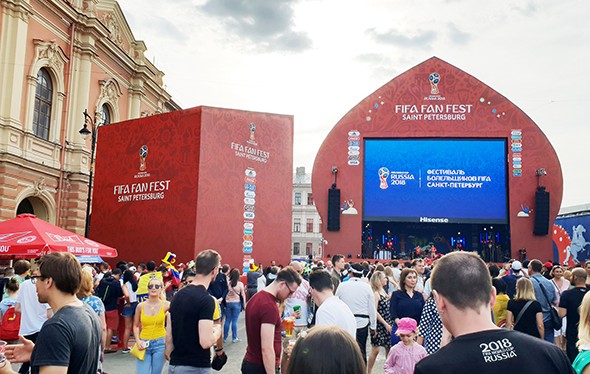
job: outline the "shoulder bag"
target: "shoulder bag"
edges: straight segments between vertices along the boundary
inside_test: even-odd
[[[547,296],[543,287],[541,283],[537,280],[542,292],[549,305],[550,309],[549,311],[554,330],[560,330],[562,327],[562,318],[560,318],[557,311],[551,304],[550,300]],[[535,278],[531,278],[535,280],[536,280]]]
[[[519,313],[515,321],[514,326],[516,326],[520,320],[522,316],[528,307],[532,304],[533,300],[529,300],[524,306]]]

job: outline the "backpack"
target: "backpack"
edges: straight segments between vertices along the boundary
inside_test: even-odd
[[[21,314],[16,312],[14,306],[10,306],[4,315],[3,314],[2,321],[0,327],[0,339],[5,341],[18,339],[19,331],[21,320]]]

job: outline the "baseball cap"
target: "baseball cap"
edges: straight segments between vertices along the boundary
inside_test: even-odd
[[[553,264],[552,263],[548,261],[549,262],[544,263],[543,266],[547,268],[549,270],[551,270],[553,266]]]
[[[403,335],[409,334],[415,332],[417,328],[417,321],[411,318],[405,317],[406,318],[401,318],[398,323],[398,328],[396,332],[396,335],[405,334]]]
[[[522,263],[519,261],[514,261],[512,264],[512,269],[518,271],[522,269]]]

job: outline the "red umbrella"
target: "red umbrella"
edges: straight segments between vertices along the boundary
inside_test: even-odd
[[[117,249],[93,241],[84,237],[48,223],[30,214],[21,214],[15,218],[0,223],[0,256],[21,257],[26,257],[30,258],[39,257],[52,252],[69,252],[75,255],[91,255],[105,257],[117,257]]]

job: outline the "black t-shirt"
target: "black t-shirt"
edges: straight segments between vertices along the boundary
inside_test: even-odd
[[[112,277],[104,278],[102,279],[99,284],[95,291],[95,295],[103,301],[106,311],[118,310],[118,299],[123,296],[122,288],[119,280],[111,276]]]
[[[560,300],[559,307],[567,309],[566,319],[566,339],[568,340],[576,341],[577,339],[579,318],[580,318],[578,309],[582,302],[584,296],[588,290],[586,287],[577,287],[566,291],[561,295]]]
[[[537,301],[533,301],[524,312],[518,322],[514,327],[515,330],[528,334],[535,337],[540,338],[540,334],[538,330],[536,317],[537,313],[542,313],[542,309],[540,303]],[[524,300],[510,300],[507,305],[507,310],[511,311],[513,315],[513,321],[516,323],[517,317],[528,301]]]
[[[99,352],[101,341],[101,325],[98,315],[85,303],[82,307],[68,306],[63,307],[51,318],[45,322],[37,338],[31,359],[31,374],[38,374],[41,366],[51,366],[68,367],[67,373],[78,374],[97,374]]]
[[[503,329],[494,329],[460,336],[437,352],[421,360],[416,366],[414,374],[436,373],[441,374],[497,374],[504,373],[535,374],[575,374],[571,364],[564,353],[555,345],[516,331]]]
[[[188,366],[197,367],[211,367],[210,353],[210,349],[203,349],[200,344],[199,339],[199,331],[198,326],[200,320],[209,320],[213,321],[213,316],[215,308],[215,302],[212,297],[203,286],[188,285],[177,293],[172,300],[170,310],[172,333],[174,349],[171,354],[171,358],[170,365]]]

